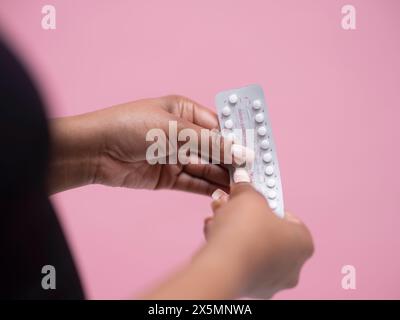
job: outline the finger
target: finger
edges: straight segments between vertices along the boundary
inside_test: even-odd
[[[231,198],[243,194],[248,193],[252,193],[257,192],[251,184],[247,182],[238,182],[240,183],[235,183],[231,185],[231,189],[230,196]]]
[[[177,118],[177,130],[180,132],[185,129],[189,129],[193,130],[193,135],[186,141],[178,141],[178,146],[181,147],[183,146],[190,149],[190,154],[197,154],[203,158],[215,164],[233,164],[232,149],[233,140],[222,137],[220,133],[216,131],[206,129],[185,119]]]
[[[209,129],[218,129],[219,127],[218,121],[216,113],[202,105],[186,97],[180,96],[169,96],[169,102],[170,106],[169,111],[183,119],[187,120],[201,127]]]
[[[255,158],[255,154],[254,150],[240,144],[233,144],[231,147],[231,151],[233,158],[234,164],[240,166],[245,165],[243,164],[250,165],[254,162]]]
[[[220,199],[212,201],[211,203],[211,207],[214,214],[214,217],[218,212],[218,211],[228,200],[228,198],[220,198]]]
[[[302,224],[301,220],[299,219],[291,213],[289,212],[285,212],[284,218],[289,221],[294,223],[301,224]]]
[[[247,183],[251,182],[250,174],[246,168],[236,168],[233,173],[233,179],[234,183],[240,183],[244,182]]]
[[[207,240],[208,240],[210,232],[210,230],[212,227],[213,222],[213,218],[211,217],[207,217],[204,221],[203,232],[206,239]]]
[[[208,182],[202,179],[193,176],[185,172],[181,172],[178,176],[172,188],[172,189],[195,193],[205,195],[211,196],[211,195],[216,189],[220,188],[220,186]]]
[[[229,195],[227,193],[220,189],[218,189],[214,191],[211,196],[213,200],[218,200],[222,199],[227,201],[229,197]]]
[[[203,179],[211,183],[225,187],[224,190],[228,190],[228,187],[230,182],[229,173],[227,169],[215,164],[202,164],[190,164],[183,166],[183,170],[189,174],[195,177]]]

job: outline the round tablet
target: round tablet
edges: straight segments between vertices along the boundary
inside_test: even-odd
[[[231,129],[233,126],[233,122],[230,118],[229,120],[225,121],[224,125],[225,127],[226,128]]]
[[[268,198],[271,199],[275,199],[277,195],[276,191],[274,190],[270,190],[268,193]]]
[[[272,160],[272,154],[268,152],[264,154],[263,157],[263,161],[267,162],[271,162]]]
[[[270,165],[265,168],[265,173],[268,175],[272,175],[274,173],[274,169],[273,166]]]
[[[238,102],[238,96],[235,94],[231,94],[228,99],[229,99],[229,101],[230,103],[235,104]]]
[[[264,136],[265,135],[267,131],[266,127],[262,126],[257,129],[257,133],[261,136]]]
[[[269,205],[272,210],[276,209],[278,206],[278,205],[277,201],[273,200],[271,200],[270,202],[269,200]]]
[[[268,179],[266,183],[267,183],[267,186],[271,188],[275,187],[276,182],[275,179],[271,178],[269,179]]]
[[[229,106],[225,106],[222,110],[222,114],[225,116],[229,116],[231,113],[231,108]]]
[[[253,103],[253,108],[257,110],[258,109],[260,109],[261,105],[262,105],[260,100],[256,99],[258,100],[254,100]]]
[[[269,145],[270,145],[268,140],[266,139],[265,139],[261,141],[260,145],[262,149],[268,149]]]
[[[264,114],[262,113],[258,113],[255,117],[255,121],[259,123],[262,123],[264,120]]]

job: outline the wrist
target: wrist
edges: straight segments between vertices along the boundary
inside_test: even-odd
[[[250,270],[249,266],[241,256],[233,251],[220,248],[208,242],[196,255],[192,261],[192,268],[197,269],[204,274],[206,281],[216,288],[215,292],[216,295],[221,295],[220,297],[216,296],[215,299],[220,299],[237,298],[245,294],[249,278]]]
[[[69,189],[86,185],[93,183],[96,178],[96,173],[99,161],[99,150],[97,133],[94,126],[91,126],[89,122],[82,118],[86,115],[55,119],[51,121],[50,125],[51,137],[51,151],[48,182],[48,187],[51,194]]]

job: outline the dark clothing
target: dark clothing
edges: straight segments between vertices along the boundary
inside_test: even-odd
[[[49,153],[49,133],[43,105],[39,95],[32,81],[22,66],[4,45],[0,41],[0,280],[0,299],[83,299],[83,292],[73,260],[58,220],[46,193],[45,184]],[[56,273],[56,289],[43,290],[42,279],[47,275],[41,272],[44,265],[54,266]]]

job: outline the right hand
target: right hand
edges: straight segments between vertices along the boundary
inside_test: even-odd
[[[212,202],[213,216],[205,220],[205,235],[208,242],[207,246],[221,259],[224,260],[228,269],[239,268],[242,272],[242,295],[258,298],[270,298],[277,292],[283,289],[295,287],[298,283],[300,271],[304,263],[313,253],[313,244],[311,235],[306,226],[296,218],[287,212],[284,219],[279,218],[273,213],[264,197],[259,193],[248,183],[233,184],[229,199],[226,195]]]

